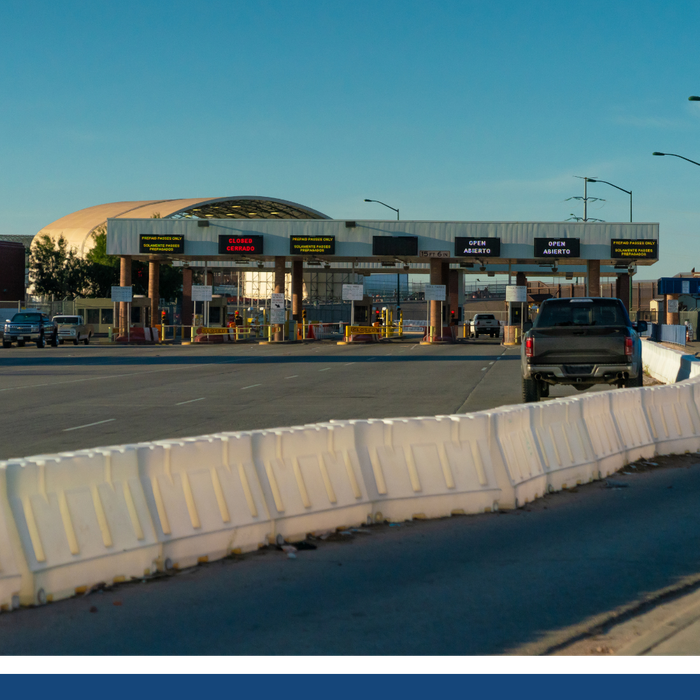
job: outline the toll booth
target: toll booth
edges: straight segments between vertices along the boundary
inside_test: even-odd
[[[366,294],[361,301],[354,301],[354,321],[356,325],[368,325],[375,319],[372,318],[372,298]]]
[[[82,315],[86,324],[92,325],[94,334],[106,335],[115,325],[114,309],[116,305],[108,298],[78,298],[75,303],[75,315]],[[134,295],[131,305],[131,321],[132,327],[145,327],[150,309],[150,299],[144,296]]]

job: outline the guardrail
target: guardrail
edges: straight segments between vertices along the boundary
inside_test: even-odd
[[[371,522],[440,517],[520,507],[544,494],[605,477],[639,457],[700,450],[700,363],[692,357],[644,340],[642,361],[652,374],[673,382],[687,375],[691,380],[665,386],[625,389],[466,414],[415,418],[337,421],[279,429],[220,433],[178,440],[165,440],[14,459],[0,463],[0,608],[40,604],[82,593],[98,583],[110,584],[255,549],[281,536],[292,542],[312,533]]]

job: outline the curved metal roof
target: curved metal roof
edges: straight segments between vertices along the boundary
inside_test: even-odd
[[[79,255],[83,256],[93,247],[92,233],[111,218],[225,218],[246,219],[330,219],[327,215],[300,204],[275,198],[255,196],[233,196],[233,197],[156,200],[108,203],[87,208],[64,216],[40,230],[37,235],[48,235],[56,241],[62,234],[70,247],[76,249]]]

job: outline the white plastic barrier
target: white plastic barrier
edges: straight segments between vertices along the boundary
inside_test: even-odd
[[[532,426],[532,413],[536,404],[506,407],[485,412],[493,422],[495,437],[514,495],[513,507],[519,507],[543,495],[547,489],[547,478]]]
[[[642,404],[642,396],[648,389],[642,388],[640,389],[627,389],[612,391],[610,393],[612,415],[614,419],[623,445],[625,449],[625,463],[630,463],[642,458],[654,457],[655,451],[654,439]]]
[[[598,477],[603,478],[622,468],[626,463],[626,454],[624,445],[614,417],[611,398],[612,392],[606,391],[604,392],[594,393],[581,397],[582,414],[597,462],[598,468]]]
[[[122,448],[84,451],[5,462],[7,496],[16,526],[15,546],[20,548],[22,559],[17,561],[22,570],[21,604],[39,604],[85,592],[92,585],[103,582],[110,583],[140,577],[151,572],[159,553],[159,548],[139,481],[132,448],[128,446]]]
[[[588,434],[583,412],[584,401],[577,399],[562,399],[533,405],[532,416],[533,428],[544,464],[548,491],[554,491],[589,482],[598,477],[599,469],[595,453]]]
[[[355,450],[354,427],[348,422],[331,423],[251,432],[254,459],[269,507],[275,533],[290,541],[302,539],[310,532],[327,530],[343,526],[364,524],[373,511]]]
[[[23,559],[21,549],[18,545],[18,537],[7,497],[5,464],[0,463],[0,610],[16,609],[20,604],[21,570],[17,563],[18,558]],[[15,551],[13,551],[12,542],[15,542]]]
[[[180,568],[220,558],[235,553],[254,550],[266,543],[271,531],[269,515],[253,463],[250,433],[235,433],[173,441],[162,441],[138,446],[137,454],[140,477],[162,550],[159,568]]]
[[[488,441],[488,417],[480,413],[473,416],[447,416],[424,418],[353,421],[358,454],[373,503],[373,517],[376,521],[442,517],[457,514],[491,511],[502,497],[501,489],[495,476]]]
[[[658,455],[700,451],[700,416],[695,402],[694,390],[699,384],[695,383],[683,383],[660,387],[647,387],[642,393],[642,402],[650,427],[655,445],[655,451]]]

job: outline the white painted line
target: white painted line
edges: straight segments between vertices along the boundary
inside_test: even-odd
[[[292,376],[285,377],[285,379],[297,378],[300,375],[290,375]]]
[[[348,362],[350,363],[345,363],[345,366],[347,366],[355,364],[354,362]]]
[[[203,398],[199,398],[181,402],[174,404],[177,406],[183,405],[198,401],[205,400],[206,397],[201,397]]]
[[[490,364],[488,365],[492,365],[496,362],[493,361],[488,363]]]
[[[482,371],[487,371],[488,367],[485,367],[480,370]]]
[[[255,385],[250,385],[242,388],[241,390],[257,387],[262,385],[260,384],[253,384]]]
[[[319,370],[319,372],[327,371],[331,369],[329,366],[328,368],[324,368]]]
[[[80,429],[94,426],[102,424],[109,422],[115,421],[117,419],[108,419],[100,421],[75,427],[62,430],[66,432]]]

